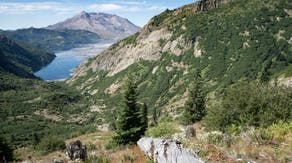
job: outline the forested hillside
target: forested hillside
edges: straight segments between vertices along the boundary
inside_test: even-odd
[[[116,101],[121,98],[120,89],[126,74],[136,74],[141,101],[149,104],[150,108],[156,108],[164,113],[168,112],[175,115],[174,110],[180,111],[186,99],[187,89],[194,77],[196,71],[201,73],[202,79],[207,86],[207,92],[223,92],[227,86],[240,81],[257,81],[264,80],[268,82],[275,80],[287,84],[291,80],[292,64],[291,25],[292,21],[291,14],[292,7],[288,0],[275,1],[271,0],[263,1],[258,0],[246,1],[235,0],[227,4],[223,4],[207,11],[198,11],[197,3],[188,5],[174,10],[168,10],[154,17],[140,32],[125,39],[115,44],[102,54],[82,65],[77,69],[68,83],[78,88],[84,93],[92,93],[97,105],[104,106],[109,109],[113,109],[117,107]]]
[[[93,126],[95,114],[89,115],[86,113],[90,110],[87,105],[91,101],[85,96],[81,96],[78,91],[65,85],[63,82],[46,82],[36,77],[33,73],[49,63],[54,59],[55,55],[39,49],[35,49],[27,44],[20,44],[0,34],[0,117],[1,121],[0,125],[1,129],[0,134],[0,138],[4,137],[13,148],[38,144],[42,138],[57,135],[61,139],[68,138],[88,132],[95,131]]]
[[[97,43],[99,41],[100,37],[95,33],[89,32],[90,31],[78,30],[70,30],[66,29],[58,31],[51,30],[39,28],[29,28],[25,29],[20,29],[12,31],[4,31],[0,32],[10,38],[20,43],[22,43],[29,44],[35,48],[40,49],[46,50],[47,51],[54,52],[71,49],[83,44]]]
[[[54,54],[43,51],[44,50],[35,49],[27,45],[21,44],[19,44],[3,35],[0,35],[0,58],[1,56],[0,63],[1,71],[4,71],[12,73],[22,77],[34,77],[32,73],[40,69],[48,64],[55,58]]]
[[[61,43],[69,31],[61,32],[46,40],[48,30],[40,29],[29,29],[7,32],[17,43],[2,36],[0,40],[4,43],[0,45],[0,54],[6,58],[0,70],[0,135],[20,153],[19,160],[25,160],[29,152],[39,152],[32,156],[51,161],[57,157],[60,162],[67,162],[64,152],[65,146],[65,139],[80,140],[87,146],[88,155],[84,162],[113,162],[117,161],[134,162],[154,162],[158,156],[173,159],[179,157],[166,154],[172,146],[167,142],[191,152],[191,157],[208,162],[291,162],[292,150],[292,2],[288,0],[202,0],[173,10],[166,10],[153,18],[137,33],[117,42],[99,55],[89,59],[74,70],[73,76],[65,81],[46,82],[39,79],[24,78],[40,67],[31,63],[34,58],[25,47],[19,46],[20,42],[26,41],[37,47],[53,51],[70,47],[70,39],[73,45],[79,35],[74,33],[69,34],[69,45]],[[144,156],[136,145],[141,136],[151,137],[149,152],[145,152],[149,157]],[[84,32],[84,39],[91,38],[91,33]],[[42,33],[40,37],[34,37],[33,32]],[[153,149],[159,143],[163,148]],[[39,53],[38,58],[49,53]],[[43,60],[35,61],[42,65]],[[15,73],[19,68],[22,73]]]

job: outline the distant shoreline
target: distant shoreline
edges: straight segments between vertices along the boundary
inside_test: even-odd
[[[114,43],[114,41],[112,40],[103,40],[98,43],[89,44],[85,44],[79,47],[73,48],[69,50],[59,52],[55,53],[56,57],[55,58],[51,63],[34,74],[44,80],[48,82],[59,81],[64,81],[71,77],[72,75],[72,71],[77,67],[88,59],[94,57],[98,55],[108,48],[108,47]]]

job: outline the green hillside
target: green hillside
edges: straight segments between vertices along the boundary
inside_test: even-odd
[[[172,10],[167,10],[151,19],[138,33],[116,43],[95,58],[91,58],[74,70],[72,77],[65,81],[46,82],[39,79],[34,79],[32,73],[53,60],[53,55],[34,48],[55,51],[68,49],[80,44],[98,41],[98,35],[83,31],[54,31],[34,28],[11,31],[0,31],[13,40],[0,35],[0,135],[18,151],[40,151],[52,152],[50,143],[64,144],[63,140],[102,129],[106,132],[78,137],[85,139],[91,157],[88,161],[102,160],[107,162],[114,160],[112,156],[117,153],[121,160],[132,161],[138,159],[136,154],[139,150],[129,153],[130,147],[126,144],[139,139],[146,129],[146,137],[161,137],[181,139],[183,146],[195,150],[198,157],[208,162],[291,162],[292,112],[292,3],[288,0],[223,0],[219,2],[227,2],[215,7],[210,5],[213,0],[202,0],[203,9],[196,3]],[[194,127],[195,136],[187,138],[185,135],[186,125]],[[139,129],[139,118],[143,122],[143,133]],[[134,138],[118,146],[122,139],[128,139]],[[25,152],[21,159],[28,159]],[[24,42],[34,46],[30,49]],[[117,132],[106,131],[117,128]],[[59,153],[54,153],[63,159]],[[29,147],[24,149],[18,147]],[[143,114],[140,113],[143,107]]]
[[[65,30],[57,31],[39,28],[29,28],[27,29],[21,29],[13,31],[3,31],[2,33],[8,37],[19,42],[29,44],[38,49],[41,49],[53,52],[71,49],[81,44],[97,43],[100,38],[97,34],[90,32],[82,30]]]
[[[1,129],[0,133],[0,137],[4,137],[14,148],[31,145],[36,145],[44,137],[48,137],[56,134],[60,138],[70,138],[74,136],[93,131],[93,127],[95,114],[89,115],[85,114],[90,111],[87,105],[90,103],[86,96],[81,96],[79,92],[73,88],[67,86],[61,82],[52,82],[48,83],[35,77],[33,73],[49,63],[54,59],[55,55],[41,50],[37,50],[31,47],[16,42],[0,34],[0,118],[1,122],[0,125]]]
[[[61,139],[68,138],[89,132],[95,131],[93,125],[95,121],[95,114],[88,115],[89,109],[86,103],[89,103],[87,97],[81,96],[75,89],[68,87],[62,83],[58,82],[52,82],[48,83],[41,80],[35,79],[22,78],[6,72],[0,71],[0,121],[1,119],[0,128],[1,126],[0,136],[5,138],[14,147],[19,147],[31,145],[36,145],[44,137],[48,137],[56,135]]]
[[[120,87],[127,74],[136,74],[139,88],[141,102],[146,102],[151,109],[156,108],[166,115],[180,113],[184,105],[188,86],[193,79],[196,71],[201,72],[203,80],[210,95],[214,91],[218,93],[224,92],[225,88],[234,83],[241,81],[254,81],[264,79],[269,82],[276,79],[282,82],[292,75],[292,48],[291,41],[292,33],[291,29],[292,21],[291,14],[292,4],[287,0],[276,1],[272,0],[263,1],[259,0],[244,1],[236,0],[227,4],[223,4],[218,7],[205,12],[195,11],[198,4],[191,4],[175,10],[168,10],[154,17],[140,32],[121,41],[111,47],[102,54],[92,59],[75,71],[75,76],[67,82],[86,93],[96,92],[93,97],[98,105],[106,105],[108,109],[118,107],[118,102],[121,98]]]
[[[0,58],[1,56],[0,65],[1,71],[4,71],[12,73],[22,77],[35,77],[31,74],[36,71],[50,63],[55,57],[55,55],[54,54],[32,48],[26,45],[16,43],[16,42],[2,35],[0,35]]]

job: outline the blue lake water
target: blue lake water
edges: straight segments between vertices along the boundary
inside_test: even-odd
[[[113,43],[113,41],[107,40],[103,40],[98,43],[94,44],[89,44],[76,48],[65,51],[55,53],[56,57],[50,64],[43,68],[39,71],[34,74],[44,80],[50,81],[55,80],[63,80],[69,78],[73,69],[80,65],[80,63],[91,57],[93,57],[99,54],[103,51]]]

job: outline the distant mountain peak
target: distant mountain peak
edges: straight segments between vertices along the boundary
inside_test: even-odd
[[[129,21],[128,19],[120,17],[116,15],[109,14],[103,13],[98,13],[82,11],[82,12],[76,15],[75,16],[64,21],[53,25],[48,26],[47,28],[53,30],[61,30],[65,29],[80,30],[85,30],[96,33],[102,38],[106,39],[110,39],[119,40],[124,38],[135,33],[140,30],[140,28]]]
[[[86,11],[83,11],[79,14],[81,15],[88,14]]]

